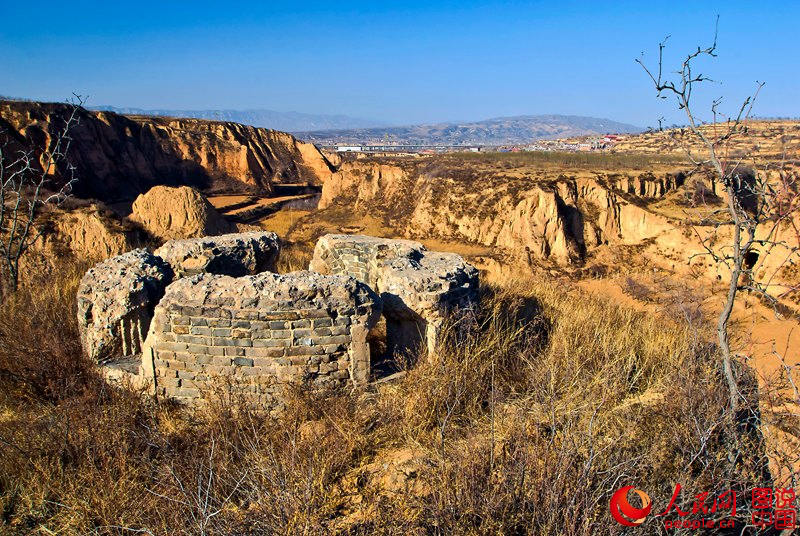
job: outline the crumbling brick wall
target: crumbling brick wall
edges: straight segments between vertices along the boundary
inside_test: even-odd
[[[367,334],[380,317],[381,300],[370,288],[350,277],[321,275],[309,272],[295,272],[283,275],[269,273],[237,278],[205,274],[183,279],[171,284],[156,309],[145,346],[140,374],[143,379],[152,379],[156,395],[170,397],[191,405],[201,405],[217,390],[243,397],[250,405],[274,409],[280,405],[280,388],[285,383],[302,383],[314,386],[337,387],[365,385],[369,377],[370,359]]]
[[[318,239],[309,270],[325,273],[349,275],[367,284],[378,293],[383,301],[383,310],[386,318],[387,344],[391,353],[413,353],[418,347],[427,348],[430,355],[435,352],[440,333],[447,316],[452,310],[472,308],[478,301],[478,271],[457,254],[428,251],[422,244],[413,241],[386,239],[360,235],[329,234]]]
[[[388,357],[404,353],[412,357],[420,346],[434,356],[442,327],[452,310],[473,308],[478,298],[478,271],[456,254],[430,252],[417,242],[352,235],[326,235],[318,241],[309,271],[280,275],[272,273],[244,275],[273,267],[281,246],[273,233],[247,233],[169,242],[154,255],[141,250],[118,256],[96,266],[83,277],[78,295],[81,338],[88,354],[104,361],[104,373],[110,381],[128,381],[134,386],[150,386],[155,394],[195,406],[203,405],[215,394],[240,397],[252,407],[274,410],[281,407],[284,384],[338,388],[364,385],[369,379],[371,364],[370,343],[383,350],[377,325],[384,312]],[[141,340],[149,323],[146,340]]]
[[[188,275],[205,272],[237,276],[273,270],[280,250],[280,243],[276,234],[262,231],[192,239],[168,241],[153,254],[141,249],[113,257],[96,265],[85,274],[80,283],[77,296],[78,306],[78,321],[82,345],[87,355],[97,361],[113,360],[139,353],[150,324],[154,308],[164,293],[164,288],[175,279]]]

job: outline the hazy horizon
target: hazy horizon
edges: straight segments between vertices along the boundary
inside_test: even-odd
[[[599,11],[594,3],[494,2],[380,3],[273,3],[268,7],[226,2],[224,10],[205,2],[161,4],[142,2],[134,12],[124,6],[81,2],[68,4],[5,5],[6,20],[36,20],[36,13],[49,13],[44,31],[32,32],[24,25],[0,27],[2,94],[41,100],[63,100],[74,92],[90,96],[89,105],[149,109],[206,110],[269,110],[307,114],[344,115],[398,126],[425,123],[464,122],[520,115],[570,115],[603,118],[643,127],[654,126],[662,115],[668,123],[683,123],[672,102],[658,101],[645,75],[634,61],[643,51],[651,64],[656,58],[659,40],[670,33],[666,64],[671,71],[689,50],[712,41],[715,16],[720,15],[718,59],[706,65],[710,76],[721,83],[706,88],[702,102],[722,96],[731,109],[753,89],[757,80],[767,82],[753,113],[762,117],[800,116],[800,103],[796,98],[796,73],[800,64],[792,27],[800,12],[797,4],[729,2],[709,7],[680,2],[654,7],[620,1]]]

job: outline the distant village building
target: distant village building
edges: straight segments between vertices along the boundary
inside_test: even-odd
[[[464,151],[471,152],[480,152],[483,148],[480,146],[456,145],[433,145],[411,144],[400,145],[398,144],[376,145],[368,145],[343,145],[321,146],[326,149],[332,149],[338,152],[388,153],[393,153],[397,154],[404,153],[432,154]]]

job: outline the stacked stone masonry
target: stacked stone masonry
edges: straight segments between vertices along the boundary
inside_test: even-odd
[[[154,255],[142,249],[133,251],[108,259],[89,270],[82,279],[78,292],[78,322],[84,351],[94,360],[101,361],[140,353],[144,336],[148,331],[154,308],[161,298],[167,285],[175,279],[192,273],[207,272],[236,276],[259,273],[266,270],[273,270],[279,253],[279,240],[274,232],[252,232],[194,239],[167,241]]]
[[[141,377],[154,379],[155,393],[192,405],[200,405],[221,388],[225,396],[233,395],[256,407],[275,407],[280,405],[281,384],[301,382],[315,386],[340,387],[365,385],[369,377],[370,361],[367,333],[379,320],[381,309],[380,299],[369,287],[347,276],[326,276],[309,272],[294,272],[285,276],[269,273],[238,278],[224,276],[202,275],[183,279],[171,285],[156,309],[143,356]]]
[[[455,310],[472,308],[478,300],[478,271],[456,254],[428,251],[421,243],[405,240],[396,240],[357,235],[328,234],[320,238],[316,245],[310,269],[317,272],[350,275],[374,289],[383,299],[387,330],[387,342],[390,352],[413,352],[419,345],[427,349],[430,355],[435,352],[441,329],[449,313]]]

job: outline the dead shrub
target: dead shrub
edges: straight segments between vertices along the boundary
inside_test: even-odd
[[[2,302],[0,313],[0,380],[5,392],[14,392],[16,396],[22,396],[53,401],[79,393],[89,384],[93,384],[94,375],[91,370],[91,364],[83,358],[78,337],[75,297],[78,284],[86,268],[82,265],[70,265],[65,269],[52,274],[36,274],[25,281],[26,288],[17,292],[8,294]]]
[[[637,281],[627,276],[622,286],[623,291],[634,299],[644,302],[650,302],[654,301],[654,291],[644,284]]]

